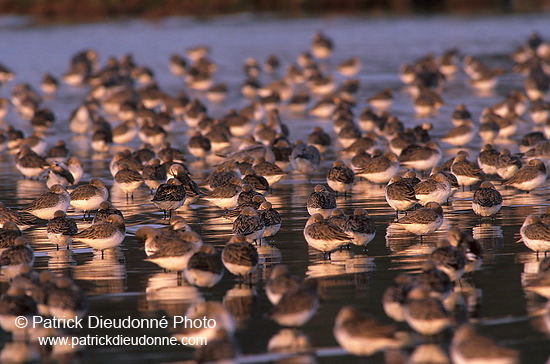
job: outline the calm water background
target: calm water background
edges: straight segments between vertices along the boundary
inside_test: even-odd
[[[108,317],[158,318],[164,315],[183,315],[189,304],[199,299],[222,301],[236,313],[239,326],[237,337],[244,355],[265,353],[270,338],[281,329],[261,316],[271,307],[263,291],[264,278],[270,266],[283,261],[296,274],[319,277],[323,301],[318,312],[303,330],[309,337],[314,348],[337,347],[332,330],[335,314],[345,303],[355,303],[374,313],[384,322],[392,322],[383,313],[381,301],[383,292],[398,273],[416,271],[437,240],[452,226],[458,226],[473,233],[486,247],[483,266],[463,288],[464,308],[483,332],[520,351],[524,363],[544,363],[550,354],[549,336],[533,313],[545,305],[541,298],[524,293],[521,282],[526,273],[532,269],[535,258],[522,244],[515,244],[523,218],[530,213],[542,213],[550,200],[548,185],[529,194],[519,194],[496,185],[505,197],[504,207],[494,220],[479,220],[471,210],[471,192],[455,192],[449,206],[444,206],[446,222],[439,231],[422,242],[392,224],[394,214],[385,201],[382,189],[363,181],[356,184],[351,197],[338,197],[338,203],[349,215],[355,207],[365,207],[377,223],[377,234],[365,253],[359,249],[334,253],[332,261],[322,261],[316,252],[308,249],[302,234],[307,217],[305,202],[315,183],[323,183],[326,173],[340,148],[335,144],[311,182],[299,174],[292,174],[280,182],[268,198],[283,216],[283,226],[271,245],[263,245],[260,250],[265,262],[252,289],[240,286],[229,273],[215,288],[205,290],[177,284],[175,276],[144,260],[145,254],[133,235],[141,225],[162,224],[162,214],[151,204],[149,192],[143,187],[135,195],[134,203],[127,203],[120,191],[111,188],[111,201],[125,214],[128,234],[120,248],[106,252],[105,260],[83,245],[75,244],[73,251],[54,251],[46,239],[44,224],[25,231],[37,253],[36,269],[50,268],[61,274],[70,274],[87,292],[91,300],[90,314]],[[0,61],[17,73],[16,80],[0,89],[0,95],[9,97],[13,84],[28,82],[38,89],[40,80],[46,71],[58,76],[66,71],[69,58],[83,48],[96,48],[103,64],[108,57],[132,53],[137,63],[151,67],[160,86],[173,96],[185,88],[182,81],[169,73],[168,62],[170,55],[202,43],[212,48],[211,58],[219,65],[214,81],[228,83],[230,91],[225,104],[209,106],[210,115],[221,116],[230,108],[245,106],[239,91],[244,78],[242,67],[247,57],[255,57],[262,61],[271,53],[277,54],[285,65],[294,61],[299,53],[308,50],[313,33],[321,29],[335,41],[336,51],[328,66],[334,68],[340,61],[358,55],[364,64],[358,76],[361,82],[356,114],[365,106],[365,98],[386,87],[401,90],[398,67],[431,52],[437,54],[457,46],[462,54],[475,55],[490,65],[512,69],[509,54],[536,30],[546,37],[550,36],[550,18],[544,15],[487,16],[470,18],[441,16],[401,18],[340,17],[317,19],[280,19],[241,15],[202,21],[175,17],[156,22],[134,20],[85,24],[37,26],[17,17],[0,19]],[[449,129],[451,112],[458,103],[465,103],[477,119],[482,109],[499,101],[512,89],[521,87],[521,77],[507,72],[493,94],[477,97],[468,86],[464,74],[460,73],[446,87],[443,97],[447,104],[429,120],[415,118],[409,95],[399,92],[391,110],[409,127],[428,120],[434,124],[433,136],[440,137]],[[112,186],[108,165],[111,155],[96,155],[90,149],[86,137],[72,136],[65,122],[88,90],[63,85],[55,96],[44,100],[54,112],[58,120],[46,137],[51,146],[59,139],[65,140],[73,153],[85,161],[85,182],[93,176],[102,178]],[[175,347],[88,347],[80,354],[86,362],[169,362],[191,358],[193,351]],[[9,207],[23,207],[46,189],[43,181],[23,180],[13,163],[13,157],[4,152],[0,156],[0,199]],[[232,223],[219,217],[219,209],[200,203],[179,211],[206,241],[221,247],[228,239]],[[290,126],[292,141],[305,138],[313,126],[318,124],[332,133],[330,122],[306,117],[292,117],[282,109],[283,121]],[[143,334],[168,335],[165,331],[86,330],[83,334]],[[185,124],[179,123],[170,138],[173,145],[183,147],[188,137]],[[30,132],[31,126],[12,111],[4,122]],[[194,178],[199,181],[209,172],[210,165],[190,163]],[[317,357],[318,362],[343,361],[341,356]],[[476,137],[468,147],[476,155],[481,142]],[[8,334],[0,333],[0,348],[10,340]],[[368,362],[384,362],[384,356],[378,353]],[[513,140],[505,146],[517,151]],[[88,224],[79,220],[80,229]],[[8,285],[2,282],[2,293]],[[453,156],[450,150],[444,159]]]

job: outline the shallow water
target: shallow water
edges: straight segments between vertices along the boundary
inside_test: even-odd
[[[365,207],[375,220],[378,234],[365,251],[354,249],[334,252],[331,262],[322,260],[319,253],[308,248],[302,234],[307,217],[305,202],[315,183],[324,183],[326,172],[339,151],[337,143],[325,154],[322,168],[309,180],[295,172],[277,184],[268,198],[283,216],[283,227],[270,244],[261,246],[260,251],[264,261],[252,287],[241,287],[229,273],[213,289],[199,289],[177,283],[176,276],[144,260],[145,254],[132,234],[142,225],[163,225],[162,215],[151,202],[149,192],[144,187],[136,191],[133,202],[127,202],[123,194],[112,186],[108,163],[115,150],[106,155],[93,154],[85,138],[69,133],[66,120],[88,90],[63,85],[55,96],[46,98],[44,103],[54,111],[58,119],[46,137],[51,146],[59,139],[65,140],[72,152],[83,160],[85,167],[84,181],[100,176],[108,184],[113,204],[125,214],[128,235],[120,248],[107,251],[104,257],[77,242],[72,251],[55,251],[46,239],[44,223],[25,230],[37,254],[35,267],[71,275],[89,295],[91,304],[90,314],[107,317],[158,318],[164,315],[184,315],[187,307],[197,300],[221,300],[237,314],[237,339],[244,355],[254,361],[253,355],[265,353],[268,342],[281,328],[262,317],[271,307],[263,291],[266,273],[273,264],[284,262],[296,274],[318,277],[323,300],[319,311],[303,329],[319,356],[311,361],[327,362],[344,361],[333,338],[332,328],[337,311],[346,303],[355,303],[374,313],[384,322],[392,322],[382,311],[381,298],[384,290],[400,272],[416,272],[438,239],[451,227],[456,226],[473,233],[486,249],[483,266],[462,288],[462,307],[483,332],[520,351],[524,363],[543,363],[550,354],[549,337],[538,316],[533,315],[545,302],[539,297],[524,293],[521,283],[536,258],[523,244],[515,244],[524,218],[531,213],[542,213],[550,200],[548,185],[529,194],[521,194],[496,186],[504,195],[504,207],[494,220],[479,220],[471,209],[471,191],[457,191],[444,209],[446,222],[437,233],[420,241],[393,223],[394,213],[384,199],[383,189],[363,181],[356,183],[350,197],[338,197],[338,205],[348,214],[358,207]],[[0,95],[9,97],[13,84],[28,82],[38,89],[41,77],[46,71],[58,76],[65,72],[70,57],[83,48],[94,48],[99,52],[102,65],[108,57],[132,53],[137,63],[151,66],[160,86],[172,95],[184,89],[183,82],[168,72],[169,56],[199,44],[209,44],[212,50],[211,58],[219,65],[215,80],[229,84],[229,94],[225,104],[208,106],[213,117],[223,115],[229,108],[245,106],[238,89],[244,79],[242,67],[247,56],[264,60],[271,52],[279,55],[284,65],[294,61],[298,54],[308,49],[313,33],[320,28],[336,42],[336,52],[328,65],[329,69],[351,56],[359,56],[364,64],[358,77],[361,82],[356,113],[363,109],[367,97],[386,87],[401,90],[398,68],[430,52],[441,54],[443,50],[458,47],[462,53],[476,56],[493,66],[512,67],[508,55],[536,29],[545,37],[550,36],[550,23],[545,15],[519,15],[496,17],[416,17],[406,18],[328,17],[320,19],[278,19],[240,15],[203,21],[181,18],[166,19],[156,22],[124,21],[71,25],[35,26],[18,17],[0,20],[0,61],[17,73],[16,79],[0,89]],[[405,92],[398,92],[391,111],[411,127],[428,120],[434,124],[433,136],[441,137],[450,126],[450,115],[456,104],[465,103],[476,118],[483,108],[500,101],[510,90],[521,86],[520,76],[506,73],[493,94],[476,96],[465,82],[466,76],[461,73],[447,84],[443,97],[447,103],[437,114],[426,120],[415,117],[410,98]],[[169,362],[191,358],[193,351],[180,347],[113,347],[89,346],[78,354],[87,362]],[[44,182],[24,180],[13,164],[13,157],[4,151],[0,156],[0,198],[8,206],[17,208],[24,206],[46,189]],[[199,202],[179,211],[206,241],[221,247],[230,237],[231,222],[220,217],[220,209]],[[319,124],[327,131],[332,131],[330,122],[307,117],[292,116],[282,108],[283,121],[290,126],[292,141],[305,138],[313,126]],[[86,330],[81,334],[168,335],[165,330]],[[169,139],[173,145],[182,147],[188,138],[186,125],[179,123]],[[188,164],[197,182],[205,177],[212,165],[193,162]],[[29,132],[32,126],[12,111],[4,122]],[[481,146],[477,137],[467,146],[474,156]],[[0,346],[8,346],[10,336],[0,331]],[[369,362],[385,362],[384,354],[376,354]],[[70,210],[70,215],[80,218],[80,213]],[[129,145],[136,148],[140,143],[137,139]],[[78,220],[79,229],[89,224]],[[399,324],[399,329],[408,330],[407,324]],[[507,146],[517,151],[515,141]],[[454,153],[449,149],[444,161]],[[4,280],[1,292],[8,286]]]

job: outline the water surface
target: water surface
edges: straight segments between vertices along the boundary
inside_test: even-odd
[[[65,140],[73,153],[83,160],[86,172],[83,181],[93,177],[102,177],[110,188],[111,202],[125,214],[128,234],[120,248],[107,251],[104,257],[78,242],[72,251],[57,251],[47,242],[44,223],[25,231],[37,253],[35,267],[39,270],[49,268],[60,274],[69,274],[89,294],[91,305],[90,314],[111,317],[157,318],[166,315],[183,315],[190,304],[199,300],[222,300],[238,317],[237,339],[244,356],[266,353],[268,341],[282,329],[262,316],[271,306],[263,291],[266,273],[273,264],[284,262],[296,274],[318,277],[323,300],[319,311],[303,329],[315,349],[337,347],[332,328],[337,311],[346,303],[355,303],[372,312],[384,322],[392,322],[382,311],[381,299],[384,290],[400,272],[416,272],[438,239],[451,227],[457,226],[474,234],[486,248],[483,267],[463,287],[462,307],[483,332],[520,351],[524,363],[544,363],[550,354],[549,336],[533,313],[545,303],[541,298],[524,293],[520,282],[536,258],[521,244],[515,244],[523,220],[529,213],[542,213],[550,201],[548,186],[525,195],[499,187],[505,198],[504,206],[495,219],[480,221],[471,210],[471,191],[457,191],[444,209],[446,222],[437,233],[421,241],[393,224],[394,213],[384,199],[383,189],[363,181],[356,184],[350,197],[338,197],[338,205],[348,213],[359,207],[366,208],[377,224],[377,234],[366,252],[356,248],[333,253],[332,261],[323,261],[319,253],[308,248],[301,232],[308,217],[304,203],[316,183],[324,183],[326,172],[340,149],[336,143],[326,154],[321,168],[310,180],[294,172],[280,182],[268,198],[283,216],[283,227],[271,243],[259,248],[264,261],[251,288],[239,286],[238,281],[228,273],[214,289],[201,289],[179,284],[175,276],[144,260],[145,254],[132,234],[142,225],[163,224],[161,212],[152,204],[149,192],[144,187],[137,191],[133,202],[127,202],[123,194],[112,186],[108,163],[116,149],[106,155],[93,154],[85,137],[71,135],[66,123],[71,112],[81,101],[88,90],[63,85],[54,97],[46,97],[45,104],[55,112],[58,120],[46,137],[51,146],[59,139]],[[77,51],[87,48],[97,49],[103,65],[107,58],[132,53],[137,63],[151,67],[160,86],[171,95],[186,89],[182,81],[169,73],[168,64],[170,55],[200,44],[208,44],[212,50],[211,58],[219,65],[214,80],[229,84],[228,100],[222,105],[209,105],[209,112],[215,117],[245,105],[239,92],[244,77],[242,69],[247,56],[264,60],[271,53],[277,54],[285,65],[294,61],[299,53],[307,51],[314,31],[322,30],[335,40],[336,53],[327,65],[330,70],[350,56],[360,56],[363,66],[358,77],[361,82],[356,115],[366,106],[365,98],[386,87],[401,90],[402,86],[398,76],[399,67],[429,53],[440,54],[445,50],[456,47],[464,54],[477,56],[492,66],[513,67],[508,55],[534,31],[550,37],[550,23],[545,15],[458,17],[439,16],[402,18],[348,17],[328,17],[320,19],[285,19],[239,15],[202,21],[185,18],[173,18],[152,22],[133,20],[85,24],[37,26],[20,19],[0,21],[0,61],[17,73],[16,80],[0,88],[0,95],[9,97],[13,84],[27,82],[37,88],[45,71],[60,76],[66,71],[69,59]],[[499,101],[512,89],[521,87],[521,76],[506,72],[494,93],[480,97],[471,91],[462,72],[447,84],[443,97],[447,103],[438,113],[427,120],[416,118],[409,95],[398,91],[392,111],[409,127],[428,120],[434,124],[433,137],[441,136],[449,129],[451,112],[457,104],[465,103],[477,119],[482,109]],[[193,351],[180,347],[108,347],[90,346],[80,353],[85,362],[154,363],[190,359]],[[46,189],[43,181],[24,180],[14,166],[13,156],[3,152],[0,156],[0,198],[8,206],[17,208],[24,206]],[[231,222],[220,217],[220,209],[199,202],[178,212],[209,242],[221,248],[230,236]],[[314,125],[319,124],[333,135],[331,123],[304,116],[292,116],[282,108],[283,121],[290,126],[292,141],[305,138]],[[186,125],[179,123],[169,139],[173,145],[183,147],[188,137]],[[192,161],[189,166],[196,181],[203,179],[212,166]],[[4,122],[30,132],[31,125],[12,111]],[[139,335],[168,335],[164,330],[117,330],[116,334]],[[320,362],[343,362],[342,357],[330,353],[316,359]],[[468,147],[475,156],[482,143],[476,137]],[[0,347],[10,341],[8,334],[0,333]],[[385,362],[384,354],[377,354],[369,362]],[[69,210],[70,215],[80,218],[79,212]],[[136,147],[141,143],[136,139],[129,147]],[[187,90],[194,98],[204,96]],[[399,329],[409,330],[405,324],[398,324]],[[95,329],[82,334],[100,334]],[[518,150],[513,141],[507,147]],[[79,228],[88,224],[79,220]]]

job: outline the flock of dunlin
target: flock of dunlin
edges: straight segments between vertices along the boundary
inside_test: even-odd
[[[523,75],[523,84],[495,105],[488,105],[476,120],[465,105],[456,105],[446,135],[435,139],[427,122],[410,129],[390,111],[396,90],[386,89],[366,100],[370,104],[359,113],[355,108],[360,85],[356,77],[362,65],[358,56],[330,68],[329,61],[333,52],[333,41],[319,31],[314,37],[309,52],[302,53],[282,71],[282,60],[273,54],[263,63],[250,57],[243,66],[246,78],[239,91],[249,104],[239,110],[231,109],[222,118],[212,118],[207,107],[224,102],[229,86],[214,82],[217,68],[206,45],[186,50],[186,57],[175,53],[168,62],[171,72],[184,80],[186,91],[172,97],[157,85],[152,68],[137,64],[131,55],[110,59],[101,66],[98,53],[89,49],[75,54],[61,80],[71,87],[89,88],[86,96],[67,122],[73,134],[89,136],[90,149],[110,159],[111,180],[97,178],[81,181],[90,174],[62,140],[49,148],[43,136],[57,123],[55,112],[43,106],[43,94],[54,95],[60,83],[49,73],[41,80],[41,93],[28,84],[13,85],[11,99],[1,99],[0,117],[9,123],[10,107],[36,131],[28,137],[13,124],[0,131],[0,149],[14,155],[15,166],[24,178],[44,179],[48,190],[22,208],[0,205],[1,270],[12,282],[0,299],[0,325],[18,340],[30,340],[41,335],[58,335],[47,328],[33,333],[13,326],[14,317],[40,315],[56,317],[83,315],[89,310],[85,293],[71,279],[33,270],[33,244],[21,230],[25,226],[47,223],[47,238],[56,249],[69,249],[75,240],[102,252],[122,244],[126,237],[125,217],[109,200],[108,185],[123,191],[130,205],[135,191],[145,185],[151,192],[151,201],[169,222],[164,228],[142,225],[134,236],[144,243],[145,259],[177,274],[197,287],[212,287],[231,274],[252,285],[251,275],[261,263],[257,249],[286,225],[268,197],[277,194],[277,184],[289,174],[304,174],[312,192],[302,206],[311,215],[303,229],[304,241],[328,259],[334,251],[356,245],[365,249],[382,227],[377,225],[364,207],[356,206],[350,216],[337,206],[336,195],[353,195],[355,183],[383,186],[387,203],[396,213],[396,223],[420,239],[437,231],[445,220],[443,209],[458,188],[471,190],[471,209],[482,219],[491,219],[506,203],[498,189],[513,188],[519,193],[544,193],[550,159],[550,44],[535,34],[511,56],[515,64],[513,71]],[[519,353],[478,334],[471,322],[455,320],[446,297],[482,264],[482,247],[471,235],[453,227],[436,246],[418,274],[400,274],[384,294],[383,309],[395,321],[405,321],[415,333],[400,331],[354,306],[344,304],[334,321],[334,338],[350,354],[365,356],[392,349],[412,350],[409,362],[450,362],[440,345],[448,347],[453,363],[519,363]],[[445,102],[445,83],[461,71],[467,74],[471,90],[481,93],[493,90],[506,70],[493,68],[478,59],[454,49],[439,55],[429,55],[401,68],[400,75],[417,114],[428,121]],[[284,327],[300,328],[312,318],[321,304],[315,279],[294,278],[285,265],[274,266],[263,286],[273,308],[265,316]],[[176,336],[192,335],[209,337],[209,344],[196,350],[198,362],[238,358],[234,319],[222,304],[212,301],[192,305],[186,316],[215,318],[216,329],[178,332]],[[199,200],[215,206],[232,222],[231,239],[220,249],[206,242],[176,211],[192,207]],[[550,220],[548,216],[529,215],[518,233],[527,247],[540,255],[550,250]],[[316,127],[305,140],[292,140],[292,118],[284,120],[283,108],[293,115],[332,121],[332,133]],[[497,149],[499,139],[514,137],[519,123],[529,123],[533,130],[521,138],[518,153]],[[454,147],[470,146],[477,136],[482,140],[477,158],[460,149],[452,159],[443,162],[442,143]],[[321,171],[328,147],[338,152],[338,158],[326,172],[326,184],[312,183],[311,175]],[[542,260],[540,276],[529,289],[548,295],[550,273],[548,259]],[[206,179],[195,181],[188,160],[201,160],[212,169]],[[301,350],[299,330],[285,332],[288,350]],[[186,142],[167,142],[177,122],[187,130]],[[3,65],[0,69],[0,84],[9,83],[17,76]],[[138,139],[143,143],[139,148],[120,148]]]

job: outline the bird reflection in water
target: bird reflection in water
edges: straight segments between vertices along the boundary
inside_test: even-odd
[[[69,268],[77,265],[74,252],[70,250],[66,249],[61,249],[59,250],[51,250],[47,252],[48,258],[49,256],[48,263],[48,268],[55,272],[65,272],[69,270]]]
[[[89,294],[94,295],[121,293],[126,291],[126,280],[127,276],[125,258],[120,246],[102,251],[93,250],[93,255],[91,260],[89,260],[89,254],[84,262],[73,268],[73,278],[77,280],[89,281],[91,284]]]
[[[331,254],[331,260],[315,259],[312,257],[317,257],[317,251],[311,248],[310,253],[314,253],[314,255],[310,255],[310,260],[306,274],[309,278],[319,278],[350,274],[355,274],[376,271],[376,266],[374,262],[374,258],[369,257],[363,253],[356,254],[354,251],[345,249],[336,251]]]
[[[239,283],[227,291],[223,298],[223,306],[233,315],[238,329],[246,328],[256,309],[258,304],[258,295],[255,288]]]
[[[178,278],[177,272],[164,272],[154,274],[149,277],[147,281],[147,287],[145,291],[145,295],[140,299],[139,307],[140,311],[147,311],[154,312],[162,309],[172,315],[183,315],[191,305],[203,300],[202,295],[196,287],[189,284],[184,280]]]
[[[305,364],[317,362],[314,355],[311,352],[312,346],[309,338],[306,334],[299,330],[286,328],[283,328],[271,337],[269,340],[267,349],[269,353],[280,354],[286,354],[282,360],[282,358],[276,361],[278,363],[301,363]]]

